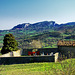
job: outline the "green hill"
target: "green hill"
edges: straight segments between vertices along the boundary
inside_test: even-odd
[[[71,22],[63,24],[58,24],[53,21],[42,21],[44,22],[33,23],[35,24],[26,23],[20,24],[16,26],[9,30],[0,30],[0,47],[2,47],[3,39],[5,35],[5,34],[12,33],[15,37],[18,42],[18,47],[21,48],[31,48],[33,47],[29,44],[34,40],[40,40],[41,44],[43,48],[48,48],[49,47],[50,48],[57,47],[57,41],[60,40],[75,40],[75,22]]]

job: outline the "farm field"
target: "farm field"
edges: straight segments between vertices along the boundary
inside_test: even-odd
[[[67,59],[61,62],[53,63],[55,62],[47,62],[37,63],[33,63],[19,64],[5,65],[0,65],[0,75],[75,75],[75,59]]]

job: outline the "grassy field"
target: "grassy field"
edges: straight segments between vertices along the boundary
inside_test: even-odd
[[[55,62],[51,62],[47,63],[49,62],[39,63],[31,63],[27,64],[29,63],[25,64],[19,64],[5,65],[0,65],[0,75],[75,75],[75,59],[68,59],[66,60],[61,62],[53,63]]]

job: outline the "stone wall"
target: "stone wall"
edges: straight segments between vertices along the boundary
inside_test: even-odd
[[[64,46],[59,46],[58,49],[60,53],[68,57],[75,57],[75,47],[71,46],[66,46],[68,47]]]
[[[21,50],[16,50],[18,51],[13,51],[13,55],[14,57],[17,56],[21,56]]]
[[[10,52],[1,56],[0,59],[0,64],[16,64],[27,63],[40,62],[57,62],[58,60],[58,56],[59,58],[58,54],[60,53],[56,53],[57,50],[58,49],[55,50],[55,49],[51,50],[53,49],[50,50],[46,49],[47,50],[43,49],[43,51],[43,52],[48,51],[46,53],[50,52],[54,52],[52,51],[54,50],[56,51],[54,51],[55,53],[53,56],[48,55],[40,56],[21,56],[21,50]],[[42,50],[39,49],[37,49],[41,51],[39,52],[42,53]],[[30,51],[30,50],[29,49],[29,51]],[[31,51],[32,51],[32,50],[31,49]],[[27,52],[27,54],[28,54],[28,53]]]
[[[12,57],[15,56],[13,57],[17,56],[15,57],[21,56],[21,50],[17,50],[17,51],[10,52],[2,55],[0,57]]]
[[[12,55],[13,57],[12,52],[11,52],[4,54],[0,56],[1,57],[12,57]]]
[[[55,62],[58,62],[59,60],[59,53],[55,53],[54,56],[55,54]]]
[[[54,61],[55,57],[56,56],[28,56],[26,57],[0,57],[0,64],[16,64],[27,63],[40,62],[54,62],[55,60]]]

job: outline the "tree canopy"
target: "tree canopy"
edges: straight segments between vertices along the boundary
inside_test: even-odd
[[[10,34],[7,34],[4,36],[3,45],[1,52],[3,54],[13,51],[15,51],[19,48],[17,47],[18,45],[17,41],[16,41],[14,36],[13,35],[9,33]]]

